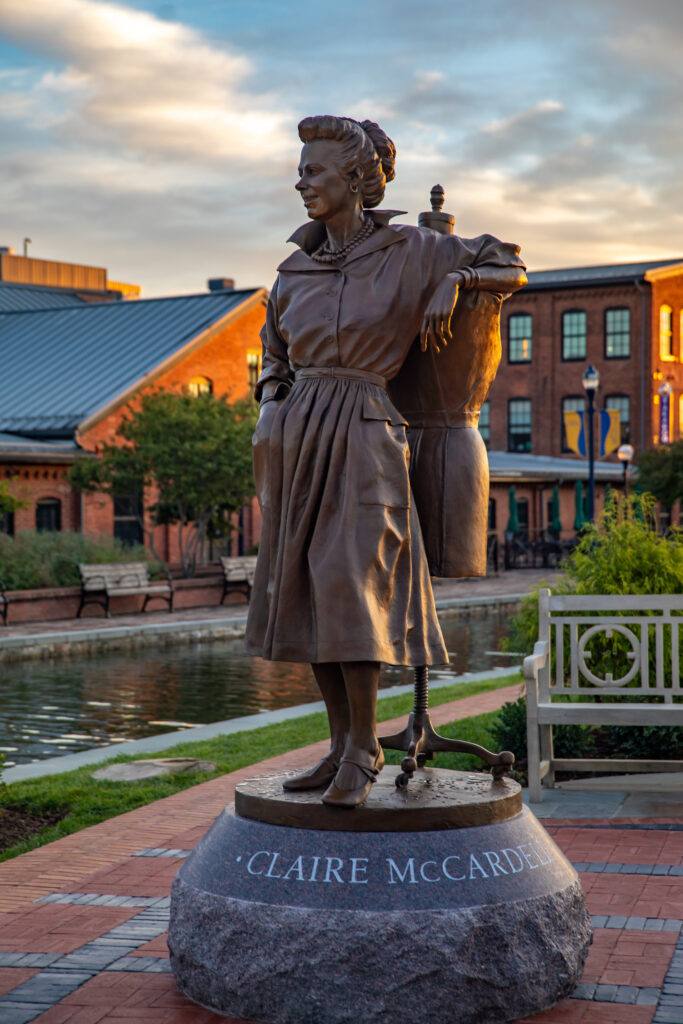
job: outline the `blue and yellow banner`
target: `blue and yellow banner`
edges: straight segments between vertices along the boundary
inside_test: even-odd
[[[583,413],[579,411],[569,411],[564,413],[564,421],[567,446],[583,458],[587,458],[587,452],[586,433]]]
[[[597,457],[601,458],[615,451],[621,443],[620,434],[620,415],[618,410],[598,410],[598,448]],[[580,411],[564,412],[564,421],[567,447],[583,458],[587,458],[587,413]]]
[[[599,410],[599,417],[600,434],[599,453],[600,458],[617,450],[621,443],[620,414],[618,410]]]

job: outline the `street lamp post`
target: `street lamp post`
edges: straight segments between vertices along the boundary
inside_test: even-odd
[[[582,384],[587,394],[588,406],[587,412],[588,420],[588,445],[589,467],[588,506],[588,518],[590,522],[594,522],[595,508],[594,477],[595,452],[594,447],[594,407],[595,394],[599,386],[600,378],[598,372],[591,363],[582,376]]]
[[[620,446],[617,451],[617,456],[622,463],[623,467],[623,485],[625,497],[628,495],[628,473],[629,463],[632,461],[634,453],[634,449],[632,445],[625,443]]]

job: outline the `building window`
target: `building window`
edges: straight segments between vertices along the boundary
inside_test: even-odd
[[[204,376],[195,376],[189,381],[188,388],[189,393],[194,397],[206,394],[213,394],[213,384],[212,380]]]
[[[529,502],[527,498],[517,498],[517,508],[519,527],[519,533],[522,538],[528,538],[529,532]]]
[[[247,352],[247,361],[248,383],[253,390],[256,386],[261,372],[262,354],[261,350],[254,349]]]
[[[515,452],[531,452],[531,401],[527,399],[510,399],[508,403],[508,451]]]
[[[488,448],[490,441],[490,403],[487,399],[482,405],[479,416],[479,420],[478,427],[483,440]]]
[[[605,358],[628,358],[630,354],[630,310],[625,308],[606,309],[605,316]]]
[[[143,531],[141,523],[143,513],[142,490],[138,488],[126,495],[113,496],[113,509],[114,525],[113,529],[114,537],[126,545],[131,546],[143,543]]]
[[[510,363],[530,362],[532,355],[532,317],[528,314],[511,314],[508,319],[508,358]]]
[[[626,395],[610,395],[605,397],[605,408],[608,410],[618,410],[620,417],[620,443],[628,443],[630,436],[630,398]]]
[[[14,522],[14,512],[8,511],[4,513],[0,513],[0,532],[9,536],[14,536],[15,529]]]
[[[562,400],[562,423],[561,421],[562,452],[568,452],[573,451],[567,443],[564,414],[565,412],[576,411],[581,412],[585,411],[586,403],[585,395],[577,396],[565,396]]]
[[[497,518],[496,511],[496,499],[493,498],[489,498],[488,505],[488,531],[496,531],[496,522]]]
[[[575,360],[582,360],[586,358],[586,344],[587,324],[586,313],[582,311],[569,311],[562,314],[562,359],[566,361]]]
[[[673,312],[671,307],[663,304],[660,308],[660,359],[667,361],[674,359],[673,346]]]
[[[61,500],[53,498],[39,499],[36,505],[36,532],[59,532],[61,529]]]

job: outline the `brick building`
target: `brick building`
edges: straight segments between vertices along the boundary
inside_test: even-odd
[[[661,388],[668,389],[669,441],[683,437],[683,259],[661,261],[531,272],[528,286],[505,302],[501,324],[503,351],[500,369],[481,414],[480,429],[491,452],[492,497],[499,508],[505,497],[502,485],[516,482],[527,505],[529,531],[547,528],[547,501],[541,491],[587,477],[587,466],[567,448],[563,425],[563,412],[585,408],[585,394],[580,378],[591,362],[601,375],[595,407],[620,410],[622,441],[634,445],[636,460],[639,452],[661,442]],[[606,459],[598,473],[596,494],[599,508],[603,482],[619,482],[618,461],[614,454]],[[560,460],[547,465],[543,484],[531,471],[530,455]],[[563,485],[562,518],[566,531],[570,524],[572,497]],[[509,453],[505,477],[493,454]],[[516,455],[524,457],[516,468],[517,478],[511,475]]]
[[[103,441],[112,441],[128,402],[137,394],[151,388],[207,390],[236,399],[246,396],[259,373],[260,353],[259,331],[265,319],[266,289],[237,290],[220,278],[206,294],[136,301],[62,301],[31,291],[29,309],[0,313],[0,352],[3,370],[0,380],[0,478],[10,482],[11,490],[27,504],[0,524],[7,533],[25,530],[71,530],[137,540],[130,502],[126,497],[117,502],[99,494],[81,496],[69,485],[68,470],[76,459],[96,452]],[[157,527],[155,546],[160,555],[173,564],[178,559],[173,528]],[[244,510],[240,546],[251,546],[261,531],[257,506]]]

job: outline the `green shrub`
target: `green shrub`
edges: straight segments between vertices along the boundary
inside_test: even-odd
[[[526,702],[524,697],[520,697],[517,701],[504,704],[488,730],[493,742],[493,748],[497,750],[509,750],[515,755],[516,767],[521,763],[525,765],[527,760],[526,716]],[[589,756],[592,748],[592,727],[588,728],[577,725],[554,726],[553,735],[555,756],[563,758],[581,758]]]
[[[628,498],[613,494],[594,525],[586,529],[579,543],[563,564],[564,577],[552,590],[558,594],[683,594],[683,533],[675,528],[668,536],[658,535],[653,501],[650,495],[633,495]],[[509,633],[504,642],[504,649],[530,653],[538,637],[538,589],[525,598],[519,611],[511,621]],[[609,642],[602,653],[612,659],[620,649],[622,640],[618,637]],[[598,668],[600,652],[591,646],[591,663]]]
[[[79,575],[76,563],[101,563],[131,561],[146,561],[149,555],[142,546],[127,546],[113,537],[85,535],[65,532],[46,532],[36,533],[24,532],[13,538],[0,533],[0,576],[7,590],[38,589],[48,587],[74,586],[79,584]],[[152,563],[149,569],[157,569],[157,563]]]

